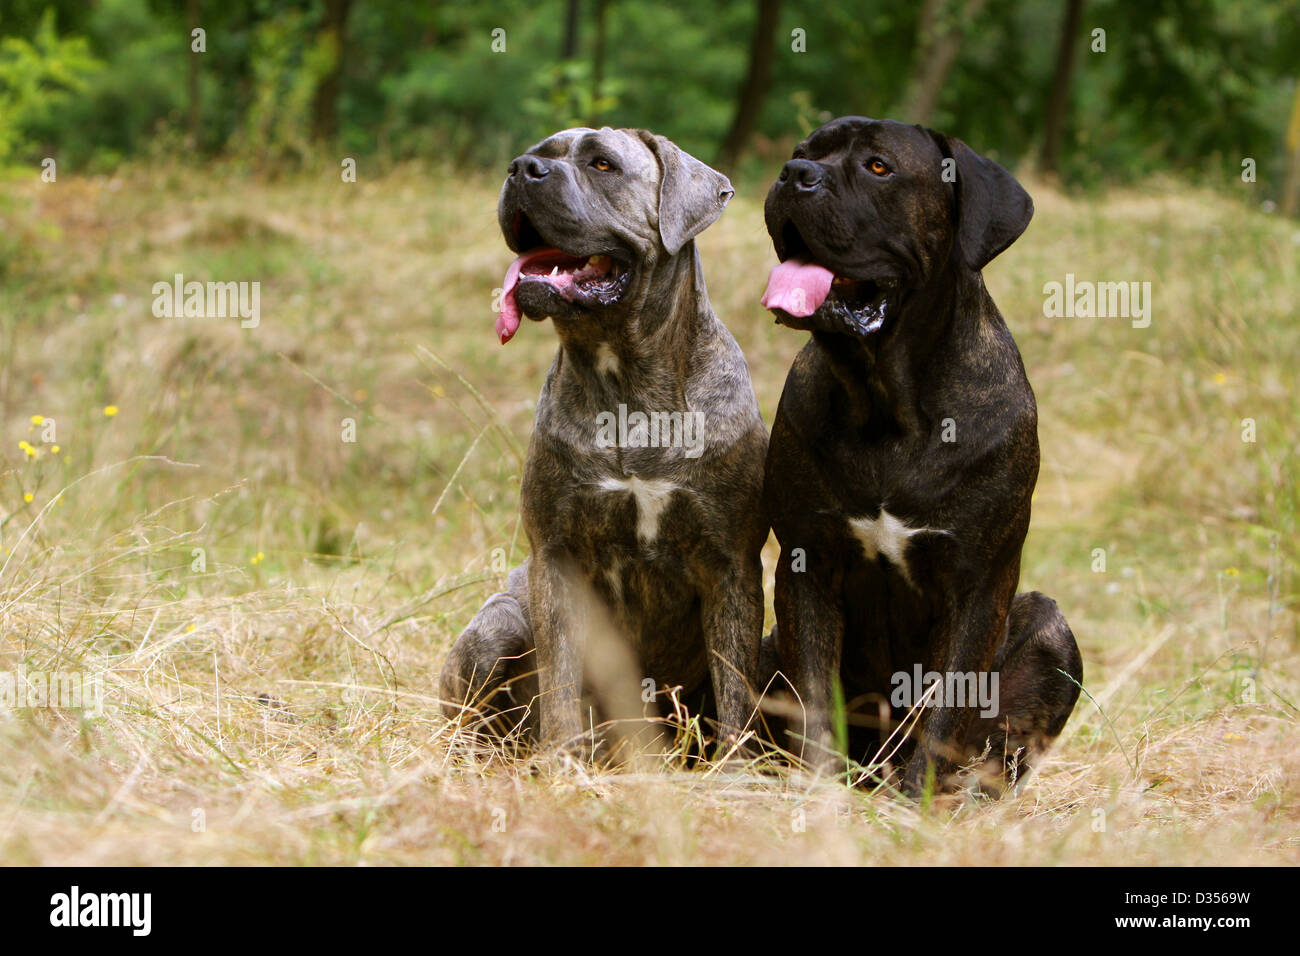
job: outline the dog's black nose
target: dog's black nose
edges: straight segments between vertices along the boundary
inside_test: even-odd
[[[524,179],[531,180],[543,180],[551,171],[549,163],[540,157],[525,154],[515,159],[509,166],[509,177],[514,178],[519,178],[521,174]]]
[[[822,185],[822,167],[818,164],[809,160],[795,159],[787,162],[781,171],[778,181],[782,183],[793,181],[795,187],[801,191],[810,192],[817,190]]]

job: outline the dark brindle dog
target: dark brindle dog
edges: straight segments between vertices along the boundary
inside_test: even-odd
[[[744,356],[710,307],[693,238],[721,215],[733,192],[727,178],[647,131],[602,129],[564,130],[514,160],[499,201],[499,221],[508,246],[520,255],[507,274],[497,330],[504,343],[516,332],[520,316],[551,318],[561,344],[539,399],[522,482],[521,509],[532,557],[509,575],[508,590],[491,597],[457,640],[441,676],[445,712],[455,717],[466,703],[498,711],[514,706],[539,718],[541,740],[550,745],[573,744],[589,724],[581,698],[594,682],[588,644],[592,601],[623,644],[638,678],[690,692],[710,686],[720,724],[733,736],[751,717],[763,618],[760,553],[768,528],[760,506],[766,439]]]
[[[1055,602],[1037,592],[1015,593],[1039,460],[1035,401],[1016,347],[979,271],[1020,236],[1033,215],[1031,198],[1008,172],[955,139],[899,122],[846,117],[827,123],[798,146],[767,197],[764,217],[781,264],[773,270],[763,302],[783,325],[813,333],[787,378],[771,437],[763,497],[783,552],[776,579],[777,649],[804,705],[803,754],[822,767],[830,765],[832,685],[838,674],[848,706],[853,757],[867,759],[928,688],[932,694],[902,753],[904,790],[918,794],[932,771],[941,788],[955,785],[954,770],[984,757],[985,784],[996,790],[1022,776],[1063,727],[1077,699],[1083,669],[1075,640]],[[973,701],[979,689],[992,691],[992,700]]]

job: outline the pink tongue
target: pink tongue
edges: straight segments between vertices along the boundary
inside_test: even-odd
[[[533,249],[518,257],[508,268],[503,285],[503,294],[498,315],[494,327],[502,344],[506,344],[515,334],[520,324],[520,314],[515,298],[515,291],[522,268],[529,262],[540,257],[561,254],[559,250],[547,246]]]
[[[514,292],[522,266],[528,257],[527,254],[517,258],[509,267],[505,276],[503,287],[504,291],[495,325],[496,332],[502,344],[506,344],[514,335],[520,325],[520,315]]]
[[[760,303],[766,309],[780,309],[796,317],[806,317],[816,311],[828,296],[834,276],[831,271],[819,265],[796,259],[790,259],[773,268],[770,273],[767,287]]]

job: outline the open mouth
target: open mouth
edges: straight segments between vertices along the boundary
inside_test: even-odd
[[[503,344],[513,337],[520,323],[520,311],[515,296],[520,287],[535,286],[549,290],[567,302],[590,307],[603,307],[617,302],[623,295],[630,273],[628,268],[609,254],[574,255],[548,244],[522,211],[516,215],[514,227],[517,247],[527,250],[512,263],[506,274],[500,312],[496,324],[496,330]]]
[[[895,284],[887,279],[863,279],[840,275],[813,261],[810,250],[791,222],[782,229],[782,246],[787,258],[772,269],[762,303],[766,309],[785,314],[792,321],[817,315],[821,325],[828,325],[833,329],[860,335],[876,332],[883,326],[890,301],[895,298]],[[784,320],[778,314],[778,321],[796,327],[804,327],[802,323]]]

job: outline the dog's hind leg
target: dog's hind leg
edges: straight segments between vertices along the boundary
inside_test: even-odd
[[[538,692],[535,645],[529,615],[528,592],[528,560],[508,574],[507,590],[491,596],[458,637],[444,665],[440,680],[440,695],[444,716],[502,735],[518,728],[525,737],[534,737],[536,728],[535,703]]]
[[[994,670],[999,675],[994,716],[979,715],[966,738],[968,762],[984,758],[976,770],[980,790],[998,795],[1017,784],[1031,771],[1064,727],[1079,697],[1083,674],[1081,657],[1074,637],[1055,601],[1039,592],[1026,592],[1015,595],[1008,619],[1007,635],[996,654]]]

